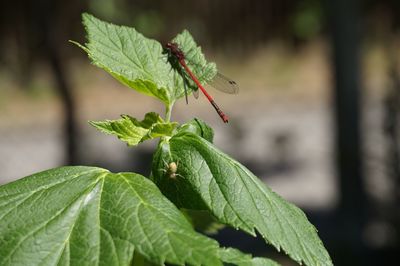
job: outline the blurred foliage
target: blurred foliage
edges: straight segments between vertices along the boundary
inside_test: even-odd
[[[150,10],[138,15],[134,20],[134,26],[135,24],[137,30],[148,36],[155,36],[160,35],[160,34],[164,29],[164,25],[163,20],[161,16],[158,12],[154,10]]]
[[[103,19],[118,24],[131,24],[139,31],[143,33],[144,35],[152,37],[159,36],[164,29],[165,22],[161,14],[160,9],[155,6],[142,5],[146,3],[138,1],[135,3],[131,3],[130,1],[120,0],[108,1],[110,0],[89,0],[89,8],[90,12]]]
[[[323,14],[322,9],[321,2],[317,0],[309,0],[300,2],[297,8],[295,13],[293,15],[292,28],[293,26],[293,34],[300,39],[305,40],[309,40],[315,37],[321,30],[323,26]]]
[[[121,15],[125,16],[125,12],[120,12],[117,6],[117,2],[122,2],[118,0],[111,1],[107,0],[90,0],[89,3],[89,9],[94,13],[98,15],[98,16],[108,20],[114,20],[117,16],[121,16]]]
[[[185,28],[191,31],[202,46],[216,50],[223,49],[225,54],[230,51],[237,57],[248,56],[249,49],[255,50],[271,40],[279,40],[289,47],[295,48],[327,33],[326,1],[318,0],[284,0],[280,1],[256,0],[241,1],[237,0],[213,0],[193,1],[171,0],[167,1],[155,0],[151,1],[143,0],[130,1],[126,0],[73,0],[69,1],[53,0],[44,0],[39,2],[3,1],[0,4],[0,67],[11,75],[26,88],[31,79],[32,72],[48,53],[50,47],[54,47],[61,56],[67,58],[83,56],[66,41],[69,39],[82,41],[85,35],[80,27],[80,13],[88,11],[105,20],[118,24],[133,26],[148,36],[164,42],[170,39]],[[382,35],[373,33],[397,29],[399,24],[400,0],[367,0],[362,2],[362,14],[364,25],[365,36],[378,38]]]

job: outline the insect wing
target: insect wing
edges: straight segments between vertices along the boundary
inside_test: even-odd
[[[194,89],[193,92],[192,92],[195,99],[198,99],[199,97],[199,90],[198,87],[195,91]]]
[[[237,94],[239,91],[239,87],[237,83],[233,80],[226,76],[218,72],[217,73],[215,77],[214,77],[212,81],[207,84],[209,85],[216,89],[225,93],[232,94]],[[189,61],[188,64],[191,65],[195,66],[200,69],[204,67]]]
[[[239,91],[239,87],[236,82],[229,78],[225,76],[220,73],[217,73],[217,74],[213,80],[209,83],[209,85],[220,91],[231,94],[237,94]]]

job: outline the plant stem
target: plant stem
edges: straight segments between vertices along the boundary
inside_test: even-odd
[[[173,103],[170,104],[166,106],[165,120],[166,122],[170,122],[171,116],[172,111]]]

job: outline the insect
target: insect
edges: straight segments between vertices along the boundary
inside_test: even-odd
[[[184,80],[185,92],[186,102],[188,103],[187,97],[186,80],[185,76],[183,72],[184,71],[203,93],[214,108],[225,124],[229,120],[227,115],[221,110],[212,97],[206,90],[191,70],[186,63],[186,58],[184,52],[179,48],[178,43],[170,42],[165,45],[165,48],[169,55],[177,60],[181,68],[177,68],[176,64],[172,64],[180,73]],[[238,93],[239,88],[236,82],[218,73],[216,76],[215,88],[219,90],[228,93]],[[194,93],[196,99],[198,96],[198,89]]]

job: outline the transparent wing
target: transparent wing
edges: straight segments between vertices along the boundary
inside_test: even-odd
[[[233,80],[226,76],[218,72],[217,73],[217,74],[212,81],[207,84],[209,85],[216,89],[225,93],[233,94],[237,94],[239,91],[239,87],[237,83]],[[202,68],[202,66],[191,62],[187,60],[189,65],[193,65],[197,67],[198,68]]]
[[[194,98],[197,99],[199,98],[199,89],[195,89],[197,90],[193,90],[192,95],[193,93]]]
[[[225,76],[220,73],[217,73],[217,74],[214,78],[209,84],[211,86],[220,91],[231,94],[237,94],[239,91],[239,87],[237,83],[231,79]]]

